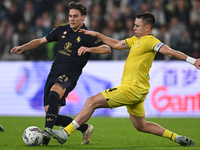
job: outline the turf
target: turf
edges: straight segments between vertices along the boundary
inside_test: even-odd
[[[198,118],[147,118],[147,121],[155,122],[166,128],[179,134],[185,135],[191,138],[195,141],[196,147],[183,147],[173,142],[168,139],[145,133],[138,132],[133,126],[129,118],[116,118],[92,117],[87,123],[94,125],[95,129],[91,139],[91,143],[88,145],[81,145],[82,140],[82,136],[80,132],[76,131],[71,135],[66,143],[62,145],[58,144],[56,140],[54,139],[51,140],[48,146],[26,146],[22,139],[22,135],[25,128],[32,125],[40,127],[43,131],[44,121],[44,117],[0,117],[0,124],[4,127],[5,131],[0,133],[0,150],[55,150],[73,150],[77,149],[78,150],[82,149],[95,150],[95,149],[100,150],[120,150],[124,149],[145,150],[184,150],[188,149],[192,150],[200,149],[200,143],[199,139],[200,127],[199,129],[200,119]]]

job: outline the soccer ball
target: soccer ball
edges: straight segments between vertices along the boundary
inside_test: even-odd
[[[41,129],[35,126],[31,126],[27,128],[26,128],[24,132],[22,137],[25,144],[31,146],[37,146],[41,144],[43,140],[43,136],[42,131]]]

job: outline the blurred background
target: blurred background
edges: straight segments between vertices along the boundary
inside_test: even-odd
[[[68,23],[68,15],[67,6],[72,0],[1,0],[0,3],[0,115],[44,115],[42,104],[44,85],[52,62],[56,53],[57,47],[56,42],[49,43],[31,51],[27,51],[19,55],[9,54],[12,47],[24,44],[35,38],[40,38],[45,36],[53,29],[57,27]],[[135,16],[139,13],[149,11],[153,13],[157,19],[153,34],[160,40],[174,49],[178,50],[194,58],[199,58],[200,54],[200,0],[102,0],[75,0],[73,1],[83,3],[87,8],[87,13],[85,21],[86,26],[91,30],[97,31],[114,38],[120,40],[130,37],[134,35],[133,29]],[[150,82],[152,86],[148,95],[145,105],[147,113],[147,117],[187,117],[189,116],[200,117],[200,94],[198,88],[200,83],[199,72],[190,64],[173,60],[169,61],[171,58],[158,53],[155,58],[150,75]],[[102,55],[92,54],[90,60],[83,73],[74,91],[71,92],[66,100],[68,106],[61,112],[65,114],[75,115],[79,112],[87,98],[105,89],[119,85],[124,63],[130,50],[116,51],[112,50],[111,54]],[[126,109],[120,108],[115,110],[105,109],[101,111],[97,111],[96,115],[118,116],[127,116]]]
[[[85,21],[86,26],[91,30],[100,32],[110,37],[121,40],[134,35],[133,31],[134,21],[136,14],[147,11],[153,12],[157,20],[153,33],[159,39],[174,49],[179,50],[195,58],[199,58],[200,48],[199,44],[200,36],[200,0],[122,0],[76,0],[74,1],[83,3],[87,8],[87,15]],[[35,38],[40,38],[48,34],[55,27],[68,23],[68,15],[67,8],[68,4],[72,0],[0,0],[0,60],[53,60],[56,48],[56,44],[51,43],[39,48],[35,51],[29,51],[17,56],[9,54],[11,48],[18,45],[21,45]],[[114,52],[114,50],[111,55],[97,55],[93,54],[91,58],[93,60],[125,60],[129,51]],[[165,60],[170,58],[158,54],[155,59],[158,60]]]

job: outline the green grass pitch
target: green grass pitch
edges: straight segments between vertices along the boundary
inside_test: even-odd
[[[145,133],[140,132],[135,129],[132,124],[129,118],[125,118],[93,117],[87,122],[93,125],[95,129],[92,135],[91,139],[91,143],[88,145],[81,145],[82,139],[82,135],[79,131],[75,131],[68,139],[66,143],[62,145],[58,144],[56,140],[54,139],[51,140],[48,146],[26,146],[23,141],[22,138],[23,131],[28,127],[33,125],[37,126],[43,130],[44,126],[44,117],[12,117],[0,116],[0,124],[4,127],[5,131],[0,133],[0,150],[75,150],[75,149],[79,150],[83,149],[84,150],[129,150],[129,149],[136,150],[187,150],[185,149],[193,150],[200,149],[200,118],[148,118],[145,120],[155,122],[166,128],[179,134],[188,136],[194,140],[196,145],[195,147],[183,147],[178,144],[173,142],[168,139]],[[54,129],[58,129],[58,127],[54,127]]]

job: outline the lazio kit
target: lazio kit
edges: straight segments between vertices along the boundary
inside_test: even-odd
[[[110,108],[113,108],[121,106],[126,106],[128,110],[128,114],[129,113],[135,116],[141,117],[145,115],[144,105],[144,101],[149,91],[150,86],[149,81],[150,77],[149,76],[149,71],[157,51],[164,45],[163,43],[152,35],[147,35],[140,38],[134,36],[130,38],[125,39],[126,44],[129,46],[130,50],[129,54],[125,63],[122,77],[120,86],[103,91],[102,93],[107,101]]]

